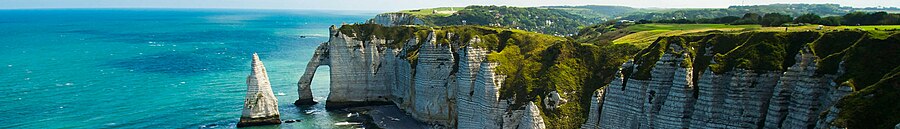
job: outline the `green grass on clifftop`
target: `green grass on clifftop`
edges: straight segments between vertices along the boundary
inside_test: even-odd
[[[749,28],[759,28],[762,26],[758,25],[737,25],[715,24],[638,24],[636,25],[629,26],[625,29],[628,29],[636,32],[640,31],[661,30],[685,30],[706,29],[710,29],[731,28],[742,28],[740,29]]]
[[[564,35],[576,33],[578,27],[596,22],[583,18],[583,17],[560,10],[554,9],[527,7],[493,6],[468,6],[464,8],[450,7],[399,11],[394,13],[404,13],[411,14],[424,21],[426,25],[433,26],[471,25],[493,26],[507,28],[513,28],[553,35]]]
[[[408,10],[404,10],[397,12],[400,13],[405,13],[423,17],[428,16],[433,16],[444,17],[449,16],[456,12],[457,11],[462,10],[466,7],[440,7],[436,8],[418,9]]]

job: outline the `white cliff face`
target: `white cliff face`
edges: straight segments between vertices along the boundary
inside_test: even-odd
[[[456,93],[457,127],[461,129],[476,128],[494,129],[499,128],[514,128],[523,123],[521,120],[525,117],[525,110],[513,110],[510,106],[512,101],[500,98],[499,91],[506,77],[495,72],[495,68],[502,64],[487,62],[485,57],[489,51],[476,47],[466,46],[459,50],[458,72],[456,73],[457,85],[458,89]],[[471,44],[481,42],[477,37],[468,43]]]
[[[411,106],[413,101],[409,99],[414,98],[410,96],[415,94],[411,93],[412,88],[414,77],[412,73],[414,72],[412,65],[404,56],[408,54],[406,50],[411,49],[415,46],[418,40],[415,38],[411,38],[413,39],[409,39],[403,49],[389,49],[387,55],[383,57],[385,58],[384,64],[385,71],[386,69],[384,76],[388,81],[385,82],[387,86],[390,86],[391,92],[391,97],[393,102],[400,107],[405,109]]]
[[[837,110],[831,108],[838,99],[850,92],[849,88],[839,87],[832,82],[838,75],[815,75],[816,68],[815,57],[806,47],[797,56],[797,62],[784,72],[770,71],[756,71],[738,68],[728,72],[716,74],[708,69],[701,73],[693,73],[691,66],[680,66],[686,55],[677,45],[671,45],[655,64],[651,71],[651,80],[640,80],[623,76],[621,71],[605,90],[599,113],[599,124],[592,119],[596,118],[591,113],[582,128],[594,128],[595,124],[602,128],[811,128],[816,126],[820,113],[827,110]],[[637,68],[640,64],[633,64],[629,60],[622,68]],[[696,84],[692,83],[693,74],[700,74]],[[827,120],[818,123],[829,123]]]
[[[511,101],[500,99],[499,90],[506,77],[493,71],[500,64],[488,62],[485,58],[489,51],[471,45],[482,41],[476,37],[460,46],[455,47],[450,44],[438,44],[432,31],[426,39],[421,41],[417,38],[405,39],[406,44],[397,48],[387,47],[386,43],[391,41],[372,37],[367,41],[358,41],[355,34],[343,34],[332,27],[329,41],[321,45],[308,65],[307,70],[298,84],[301,101],[308,93],[309,81],[318,66],[327,65],[331,67],[331,89],[326,104],[326,108],[337,108],[360,105],[393,103],[418,120],[447,127],[468,128],[512,128],[522,124],[523,117],[540,117],[540,114],[528,116],[521,107],[509,107]],[[408,55],[417,55],[415,61],[409,60]],[[453,37],[452,33],[448,33],[447,37]]]
[[[425,25],[424,21],[410,14],[402,13],[386,13],[384,14],[379,14],[377,15],[373,18],[366,22],[370,23],[377,24],[384,26],[390,26],[411,25]]]
[[[476,123],[472,123],[466,122],[466,124],[476,126],[474,127],[493,128],[500,128],[503,123],[502,115],[506,110],[502,107],[507,107],[505,102],[501,102],[499,96],[499,90],[502,85],[502,81],[506,78],[501,75],[495,74],[494,69],[500,64],[494,63],[489,63],[488,61],[484,61],[480,64],[481,68],[476,77],[473,87],[474,91],[473,98],[474,105],[471,107],[460,107],[460,109],[467,108],[473,110],[474,117],[472,118]],[[460,124],[464,124],[461,121]]]
[[[600,128],[641,128],[645,118],[643,114],[642,108],[644,100],[644,96],[643,92],[648,81],[632,79],[626,79],[621,72],[621,68],[614,78],[606,88],[603,103],[600,104],[603,110],[600,111]],[[634,68],[632,61],[630,61],[623,64],[622,68]],[[642,127],[646,128],[648,127],[644,126]]]
[[[590,107],[588,112],[588,116],[586,122],[582,125],[581,129],[599,129],[600,127],[600,111],[602,111],[602,107],[599,105],[603,103],[604,95],[606,88],[602,88],[597,90],[591,98],[591,102]]]
[[[258,125],[277,124],[281,123],[279,116],[277,101],[272,90],[265,68],[258,56],[254,52],[252,62],[252,72],[247,78],[248,91],[245,97],[245,101],[241,118],[237,126],[240,127]]]
[[[544,129],[546,128],[544,124],[543,118],[541,117],[540,112],[538,108],[533,102],[529,102],[526,106],[525,112],[519,123],[517,129]]]
[[[475,90],[474,85],[476,77],[481,69],[480,65],[487,53],[487,51],[482,49],[469,46],[460,49],[458,62],[459,68],[456,74],[457,84],[456,100],[457,122],[457,128],[479,128],[481,121],[474,119],[477,115],[483,115],[477,113],[476,110],[481,108],[477,107],[473,99]],[[477,38],[469,42],[481,42]]]
[[[325,43],[328,53],[327,59],[330,67],[331,81],[330,93],[326,103],[326,108],[339,108],[358,104],[375,103],[386,103],[391,102],[387,99],[390,95],[390,87],[385,86],[384,77],[377,76],[380,68],[381,58],[384,47],[386,41],[377,39],[368,41],[359,41],[332,28],[329,41]]]
[[[781,124],[781,128],[806,128],[815,127],[816,122],[820,113],[828,109],[834,103],[826,96],[831,96],[831,94],[826,94],[838,87],[830,80],[833,80],[838,76],[834,75],[826,75],[818,77],[815,77],[816,65],[815,61],[816,57],[808,50],[805,49],[800,56],[800,61],[791,68],[795,68],[795,72],[788,75],[798,76],[794,83],[783,84],[790,87],[790,99],[787,108],[786,117]],[[842,96],[846,94],[839,94]]]
[[[449,94],[456,94],[450,91],[450,83],[456,78],[451,78],[451,72],[454,68],[454,59],[450,44],[437,44],[435,36],[433,32],[427,37],[428,41],[422,44],[419,50],[418,61],[415,72],[414,95],[410,97],[414,100],[412,109],[414,110],[413,117],[422,120],[426,120],[431,123],[438,123],[449,124],[450,107],[449,102],[450,101]]]

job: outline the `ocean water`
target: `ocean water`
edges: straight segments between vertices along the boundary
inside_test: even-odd
[[[297,107],[291,104],[297,97],[296,84],[315,48],[319,43],[327,41],[328,27],[334,24],[362,22],[374,15],[373,12],[273,10],[156,9],[48,9],[44,10],[0,10],[0,92],[0,128],[234,128],[240,116],[246,89],[245,79],[249,75],[251,53],[258,53],[267,68],[271,83],[278,100],[282,119],[298,119],[302,122],[272,126],[262,126],[254,128],[347,128],[333,125],[346,119],[344,114],[325,111],[323,103],[310,107]],[[320,67],[312,84],[312,89],[317,100],[323,101],[328,94],[328,67]]]

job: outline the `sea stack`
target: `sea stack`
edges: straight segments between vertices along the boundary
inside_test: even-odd
[[[248,89],[245,98],[245,103],[243,109],[242,115],[238,124],[237,127],[243,127],[261,125],[281,124],[281,121],[279,117],[280,114],[278,110],[277,100],[274,95],[264,66],[255,52],[254,52],[251,67],[252,65],[252,71],[247,80]]]

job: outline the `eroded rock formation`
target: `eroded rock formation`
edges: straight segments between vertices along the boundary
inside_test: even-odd
[[[385,67],[380,66],[384,55],[385,45],[385,40],[378,40],[360,41],[339,32],[335,27],[331,27],[330,36],[329,41],[322,44],[318,51],[327,51],[327,55],[319,55],[322,60],[329,62],[331,78],[331,82],[330,93],[326,102],[326,108],[339,108],[357,105],[378,104],[382,103],[386,104],[390,102],[388,98],[391,92],[389,87],[385,85],[385,79],[384,72],[388,70],[378,70]],[[310,73],[315,71],[306,71]]]
[[[241,118],[237,126],[240,127],[259,125],[280,124],[281,122],[279,116],[280,114],[278,110],[277,100],[274,95],[264,66],[255,52],[252,59],[252,72],[247,78],[247,83],[248,87]]]
[[[295,101],[294,105],[312,105],[318,103],[314,99],[311,91],[310,84],[317,68],[322,65],[326,65],[330,64],[330,60],[328,60],[329,54],[328,49],[325,49],[326,45],[322,44],[317,47],[313,56],[308,63],[305,71],[298,83],[298,91],[299,99]]]
[[[536,106],[525,110],[521,107],[510,108],[511,101],[500,99],[500,88],[505,76],[495,73],[494,69],[500,64],[491,62],[486,59],[489,51],[471,44],[482,42],[479,38],[475,37],[467,41],[450,41],[455,43],[436,42],[436,36],[433,29],[426,37],[412,37],[408,39],[382,39],[375,36],[362,38],[358,33],[345,34],[332,26],[329,41],[321,44],[300,81],[299,86],[301,97],[308,93],[309,81],[319,65],[328,65],[331,69],[331,88],[325,107],[331,109],[344,107],[377,104],[395,104],[418,120],[447,127],[470,128],[513,128],[520,125],[539,125],[531,123],[522,123],[526,118],[531,122],[542,122],[539,111]],[[453,33],[444,33],[443,37],[454,37]],[[411,59],[409,55],[415,55],[416,59]],[[397,45],[397,40],[402,41]]]

